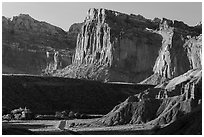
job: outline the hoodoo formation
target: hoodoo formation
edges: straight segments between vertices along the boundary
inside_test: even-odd
[[[201,32],[201,25],[190,27],[182,22],[165,19],[161,20],[157,18],[153,20],[147,19],[140,15],[129,15],[105,9],[90,9],[77,39],[77,44],[75,54],[73,58],[72,64],[54,74],[56,76],[62,76],[74,78],[79,78],[106,81],[140,82],[148,84],[157,84],[168,79],[170,79],[185,73],[186,72],[191,69],[197,68],[201,68],[201,43],[202,39]]]

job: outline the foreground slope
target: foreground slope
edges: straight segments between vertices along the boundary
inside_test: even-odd
[[[133,96],[128,97],[125,101],[118,105],[113,108],[109,113],[98,120],[92,123],[98,125],[112,126],[116,125],[133,124],[144,124],[151,127],[164,127],[163,129],[158,128],[159,132],[157,133],[165,134],[165,130],[168,131],[166,134],[183,134],[181,133],[190,134],[200,134],[202,130],[202,124],[200,123],[202,118],[201,111],[202,113],[202,108],[201,104],[202,100],[202,73],[200,69],[189,70],[188,72],[169,81],[164,84],[158,85],[157,87],[148,89],[140,93]],[[184,123],[190,123],[190,125]]]
[[[34,113],[41,114],[54,114],[56,111],[71,110],[79,112],[95,114],[105,114],[109,111],[117,104],[125,100],[129,96],[142,91],[153,86],[144,85],[146,86],[141,85],[119,84],[107,84],[99,82],[93,81],[82,80],[62,78],[52,77],[42,77],[22,75],[2,75],[2,104],[3,106],[12,110],[21,107],[26,107],[31,109]]]

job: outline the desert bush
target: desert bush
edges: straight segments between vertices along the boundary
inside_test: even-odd
[[[20,107],[19,109],[15,109],[11,111],[11,114],[21,114],[23,111],[24,110]]]
[[[8,121],[12,120],[12,115],[10,114],[6,114],[8,115],[3,115],[2,118],[2,120],[8,120]]]
[[[80,114],[81,113],[77,112],[74,114],[75,118],[80,118]]]
[[[17,120],[21,120],[21,114],[14,114],[14,119]]]
[[[55,113],[55,117],[57,118],[61,118],[62,117],[62,113],[58,111],[56,112]]]
[[[80,118],[82,119],[86,119],[87,117],[88,116],[84,114],[80,114]]]
[[[70,118],[74,118],[75,116],[73,111],[70,111],[68,117]]]
[[[67,117],[69,113],[70,112],[64,111],[63,111],[60,113],[64,116],[62,117]]]

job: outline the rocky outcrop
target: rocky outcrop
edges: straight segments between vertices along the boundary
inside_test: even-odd
[[[148,89],[138,94],[131,96],[122,103],[113,108],[113,110],[103,117],[95,121],[95,124],[110,126],[117,125],[128,124],[144,124],[153,126],[158,125],[162,126],[162,127],[174,122],[179,119],[181,119],[187,115],[189,115],[199,108],[201,106],[202,94],[202,74],[200,69],[194,69],[196,70],[191,70],[184,74],[169,81],[165,84],[159,85],[157,87]]]
[[[61,69],[65,67],[70,64],[71,64],[72,60],[72,51],[70,52],[65,52],[65,53],[62,51],[57,51],[53,50],[55,51],[47,51],[46,54],[46,68],[42,70],[42,74],[45,75],[50,75],[57,70]]]
[[[140,15],[129,15],[105,9],[90,9],[82,27],[82,29],[78,36],[76,49],[72,64],[64,69],[54,74],[56,76],[62,76],[76,78],[92,79],[96,80],[107,81],[139,82],[151,76],[157,80],[147,80],[141,83],[156,84],[165,80],[170,79],[186,72],[190,69],[198,68],[202,67],[200,62],[201,58],[201,36],[199,36],[201,32],[201,28],[197,26],[195,27],[190,27],[182,22],[165,19],[161,20],[157,18],[153,20],[146,19]]]
[[[38,74],[36,75],[42,74],[44,70],[48,70],[46,68],[54,62],[54,52],[58,52],[62,58],[61,62],[62,68],[70,64],[71,64],[72,56],[74,52],[73,49],[75,46],[69,39],[69,34],[60,28],[47,23],[38,21],[26,14],[21,14],[18,16],[16,16],[11,19],[2,16],[2,51],[3,57],[2,55],[3,67],[3,73],[9,73]],[[46,52],[50,52],[52,57],[52,61],[49,60],[46,55]],[[73,39],[76,38],[72,37]]]

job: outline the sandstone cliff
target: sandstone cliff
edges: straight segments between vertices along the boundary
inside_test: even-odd
[[[77,38],[77,37],[81,30],[81,28],[83,24],[84,23],[75,23],[71,25],[68,32],[67,33],[67,38],[69,42],[69,46],[71,49],[75,49],[76,48]]]
[[[3,57],[2,55],[3,67],[3,73],[17,73],[38,74],[42,74],[42,71],[47,71],[47,68],[54,63],[54,52],[58,51],[62,58],[61,60],[62,68],[70,64],[71,64],[72,56],[74,52],[75,45],[69,40],[71,39],[69,34],[60,28],[47,23],[38,21],[26,14],[21,14],[18,16],[16,16],[11,19],[2,16],[2,51]],[[50,51],[52,60],[48,59],[45,53]],[[72,36],[73,41],[77,36]]]
[[[175,20],[173,25],[171,25],[172,21],[164,19],[161,25],[160,26],[160,30],[156,32],[161,35],[163,38],[162,43],[162,47],[160,48],[159,55],[156,60],[153,68],[154,74],[145,80],[140,83],[143,84],[155,84],[155,85],[168,79],[171,79],[184,73],[191,69],[202,68],[201,60],[202,58],[202,36],[199,31],[196,30],[196,27],[192,28],[185,26],[188,28],[182,28],[182,25],[176,25],[178,24]]]
[[[58,76],[62,76],[76,78],[92,79],[96,80],[107,81],[139,82],[147,78],[149,79],[141,83],[156,84],[167,79],[169,79],[184,73],[190,69],[201,67],[201,35],[201,26],[190,27],[182,22],[165,19],[161,20],[156,18],[153,20],[146,19],[140,15],[129,15],[105,9],[90,9],[77,39],[77,45],[72,65],[71,65],[53,75]]]

